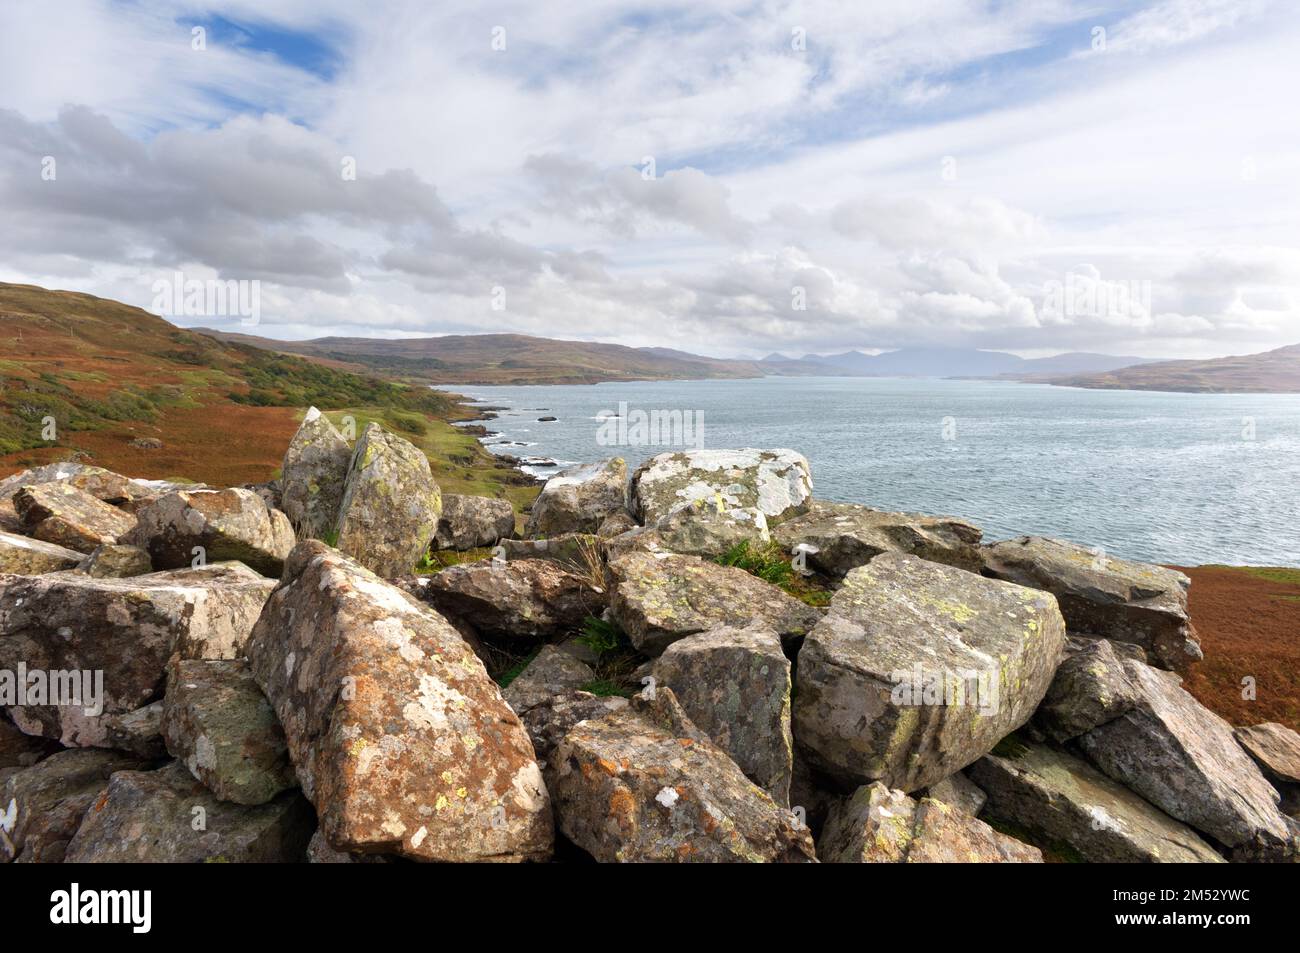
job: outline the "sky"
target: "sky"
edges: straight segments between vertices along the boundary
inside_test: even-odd
[[[170,320],[285,339],[340,335],[395,337],[504,331],[741,357],[923,346],[981,347],[1035,356],[1078,350],[1168,359],[1251,353],[1300,342],[1300,11],[1292,0],[874,0],[870,3],[713,0],[579,3],[310,0],[62,0],[5,0],[0,6],[0,279],[84,291],[167,313],[160,291],[178,284],[237,281],[257,293],[257,315],[211,306]]]

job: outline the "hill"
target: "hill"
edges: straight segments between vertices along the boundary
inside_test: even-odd
[[[1120,389],[1183,392],[1244,393],[1300,393],[1300,343],[1257,354],[1198,361],[1171,361],[1159,362],[1102,373],[1055,378],[1051,382],[1059,385],[1101,389]]]

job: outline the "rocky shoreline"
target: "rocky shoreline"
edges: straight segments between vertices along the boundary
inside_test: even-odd
[[[61,463],[0,480],[0,859],[23,862],[252,862],[543,861],[579,855],[610,862],[1235,862],[1296,860],[1300,805],[1300,735],[1275,723],[1234,730],[1181,687],[1203,653],[1187,612],[1188,577],[1171,569],[1103,557],[1079,544],[1030,537],[987,543],[978,527],[958,518],[887,512],[815,499],[809,462],[791,449],[664,452],[630,473],[621,458],[598,461],[548,479],[519,533],[507,501],[442,493],[422,452],[373,423],[351,444],[315,409],[307,414],[273,483],[226,488],[132,480],[95,467]],[[433,552],[459,560],[433,574],[415,571]]]

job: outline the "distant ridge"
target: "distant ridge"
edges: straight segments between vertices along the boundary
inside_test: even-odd
[[[1257,354],[1198,361],[1188,360],[1157,362],[1120,369],[1111,372],[1053,378],[1051,382],[1059,385],[1099,389],[1119,389],[1182,392],[1253,393],[1300,393],[1300,343]]]

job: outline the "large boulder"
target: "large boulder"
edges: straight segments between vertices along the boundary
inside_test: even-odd
[[[436,531],[441,512],[442,496],[424,453],[408,441],[372,423],[366,427],[352,455],[337,524],[337,548],[380,577],[391,578],[409,573],[425,552]]]
[[[611,560],[609,570],[614,581],[610,609],[611,615],[639,651],[655,656],[676,640],[720,626],[745,627],[755,622],[768,626],[785,639],[806,635],[821,617],[819,611],[739,568],[723,566],[692,556],[634,551]]]
[[[125,544],[101,544],[90,554],[82,559],[76,567],[79,571],[91,576],[101,578],[124,578],[151,573],[154,569],[149,553],[136,546]]]
[[[673,642],[656,661],[653,671],[657,687],[670,687],[690,719],[733,759],[743,772],[782,806],[788,805],[793,761],[793,743],[790,720],[791,669],[776,631],[756,625],[746,628],[720,627]]]
[[[595,673],[593,669],[570,653],[551,645],[546,645],[503,690],[504,699],[516,713],[522,715],[530,709],[547,702],[564,693],[579,689],[595,680]]]
[[[1118,559],[1073,543],[1029,536],[988,545],[984,549],[985,575],[1050,592],[1056,596],[1071,635],[1111,639],[1143,647],[1151,664],[1179,671],[1203,657],[1187,612],[1188,577],[1177,571],[1160,566]]]
[[[818,844],[820,859],[828,863],[1037,863],[1043,861],[1040,850],[998,832],[961,809],[931,798],[916,800],[879,782],[857,788],[853,795],[831,809]]]
[[[553,836],[550,802],[527,734],[472,650],[444,618],[342,554],[317,541],[297,545],[249,641],[248,653],[255,677],[279,717],[302,790],[315,806],[325,835],[333,849],[352,852],[393,853],[424,860],[459,861],[540,859],[550,855]]]
[[[264,805],[246,806],[219,800],[177,761],[155,771],[122,770],[113,775],[103,796],[89,812],[67,848],[66,863],[295,863],[303,861],[314,828],[311,807],[297,791],[287,792]]]
[[[346,439],[316,407],[310,407],[283,457],[279,482],[281,506],[300,539],[322,539],[335,529],[343,497],[352,450]]]
[[[294,544],[294,532],[285,513],[270,509],[254,491],[236,488],[221,490],[176,491],[163,496],[138,512],[138,524],[128,541],[148,551],[156,569],[176,569],[205,562],[237,560],[268,576],[279,576],[285,557]]]
[[[82,553],[89,553],[102,543],[114,543],[132,530],[136,522],[132,516],[113,506],[103,502],[84,490],[66,481],[24,486],[15,493],[13,501],[26,535]]]
[[[629,706],[575,724],[553,752],[546,771],[560,829],[572,842],[601,862],[811,862],[815,857],[811,834],[792,815],[746,778],[739,768],[683,714],[669,689],[657,689],[652,700],[638,695]]]
[[[1261,767],[1268,778],[1282,784],[1300,784],[1300,734],[1278,723],[1264,723],[1235,729],[1235,736],[1241,745]]]
[[[848,783],[882,782],[907,793],[940,781],[989,752],[999,740],[1029,719],[1044,695],[1064,652],[1065,628],[1053,596],[900,553],[884,553],[847,575],[827,614],[807,638],[799,654],[793,732],[813,765]]]
[[[1286,820],[1278,809],[1279,795],[1234,738],[1232,727],[1185,691],[1174,675],[1131,660],[1124,665],[1142,700],[1136,708],[1080,736],[1077,741],[1087,757],[1107,775],[1139,794],[1170,815],[1215,838],[1224,845],[1249,852],[1284,853],[1291,837]]]
[[[972,524],[951,518],[878,511],[861,505],[814,501],[809,512],[780,524],[775,531],[776,538],[787,552],[802,551],[810,567],[833,577],[841,577],[883,552],[900,552],[979,573],[983,563],[979,546],[982,531]]]
[[[1091,640],[1070,639],[1067,648],[1067,657],[1058,668],[1046,695],[1035,716],[1035,724],[1056,741],[1064,742],[1116,718],[1137,707],[1142,698],[1125,670],[1123,656],[1114,649],[1115,643],[1105,639]]]
[[[588,616],[601,614],[606,601],[606,594],[587,577],[564,569],[555,561],[540,559],[503,560],[491,559],[451,566],[430,577],[421,594],[440,611],[457,616],[482,634],[510,638],[547,638],[579,629]]]
[[[790,449],[683,450],[663,453],[648,460],[637,469],[632,479],[631,500],[634,513],[644,524],[654,523],[673,510],[698,500],[713,502],[722,509],[755,508],[762,512],[771,526],[807,511],[812,498],[812,480],[808,461],[800,454]]]
[[[433,540],[433,549],[463,551],[476,548],[495,546],[499,541],[514,534],[515,516],[513,507],[509,500],[458,494],[444,494],[441,514]]]
[[[19,861],[43,863],[61,863],[67,846],[87,811],[105,789],[113,772],[140,768],[143,762],[133,756],[106,750],[73,749],[56,753],[23,770],[9,769],[0,782],[0,862]]]
[[[54,483],[63,483],[83,491],[103,502],[129,509],[132,503],[151,492],[151,485],[148,481],[134,480],[102,468],[70,461],[62,461],[23,471],[0,480],[0,501],[9,501],[22,487]]]
[[[282,730],[272,708],[260,690],[246,660],[177,660],[170,667],[163,709],[162,731],[168,751],[221,800],[246,805],[263,804],[298,784],[290,762]]]
[[[26,703],[9,708],[13,720],[27,732],[58,739],[65,745],[104,746],[111,744],[106,717],[136,711],[162,691],[166,662],[174,652],[184,658],[232,658],[242,654],[247,639],[274,584],[241,564],[230,563],[121,579],[93,578],[75,571],[33,576],[0,576],[0,670],[61,673],[58,698],[53,698],[55,684],[44,698],[29,693]],[[101,682],[82,691],[81,704],[70,704],[72,674],[89,676],[98,672]]]
[[[652,526],[637,528],[606,540],[605,550],[613,557],[632,550],[663,551],[714,559],[724,556],[740,545],[763,546],[770,543],[771,537],[764,514],[756,508],[719,508],[711,502],[698,501],[668,513]]]
[[[76,567],[84,557],[81,553],[60,545],[45,542],[20,535],[0,531],[0,573],[37,575]]]
[[[624,459],[616,457],[567,469],[550,478],[533,504],[527,527],[527,535],[548,537],[570,533],[594,533],[608,517],[626,512],[627,468]]]
[[[979,760],[967,770],[986,795],[984,815],[1006,823],[1071,856],[1094,863],[1221,863],[1224,859],[1192,830],[1071,754],[1016,738],[999,747],[999,754],[991,754]]]

